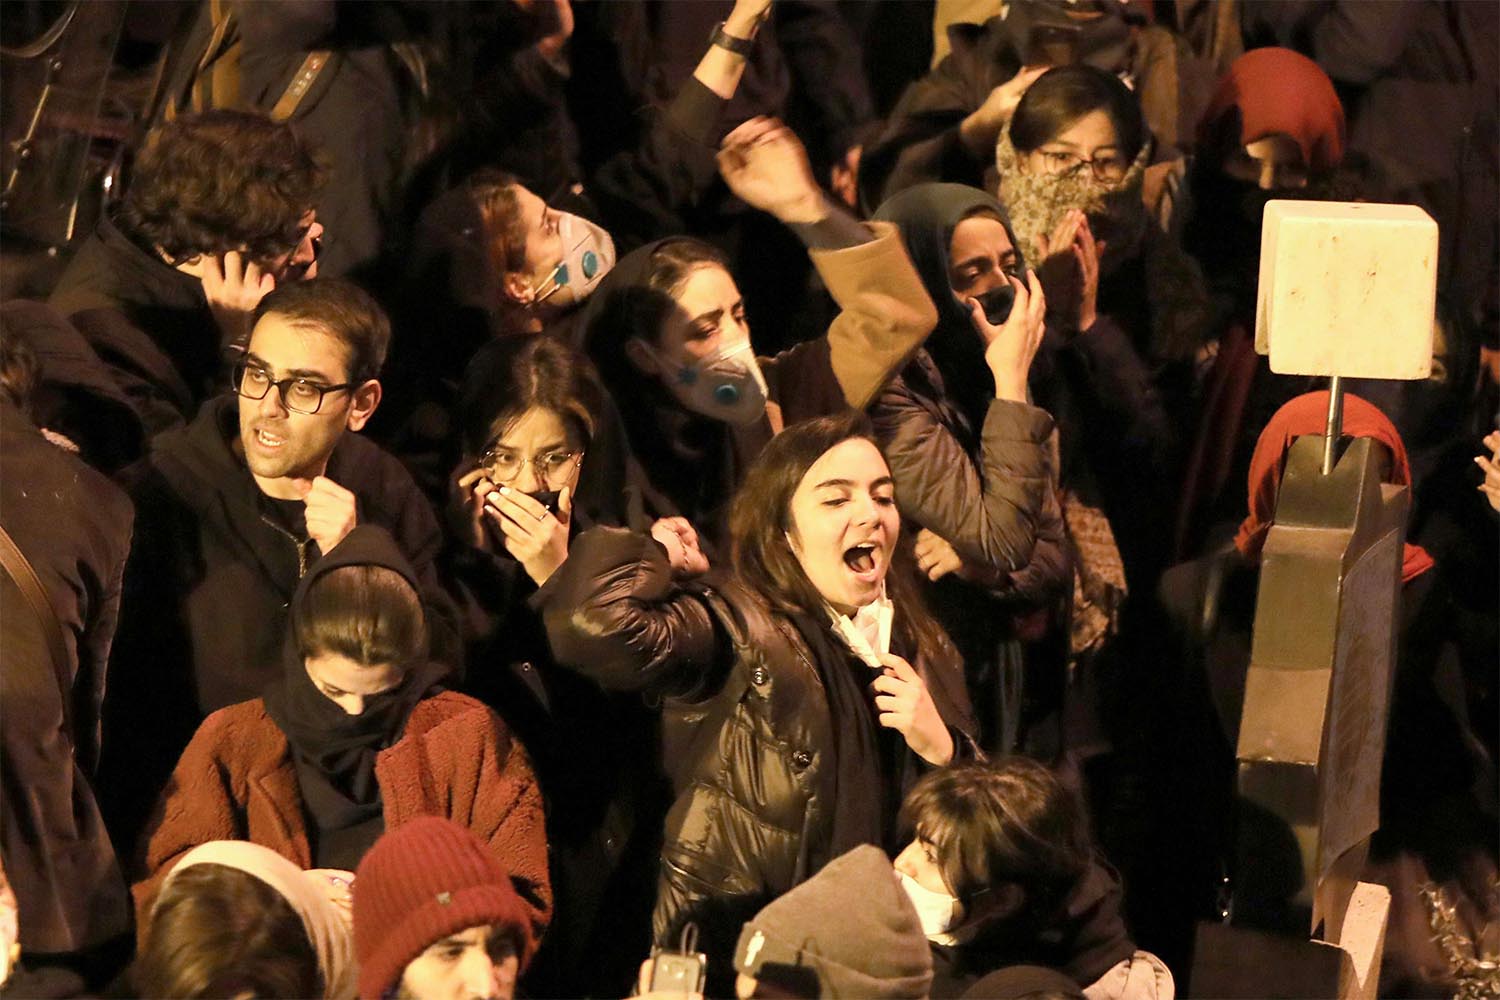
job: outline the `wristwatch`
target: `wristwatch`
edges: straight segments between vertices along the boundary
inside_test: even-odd
[[[725,22],[721,21],[715,25],[710,37],[710,45],[720,47],[743,57],[748,57],[753,48],[754,38],[741,38],[727,34],[724,30]]]

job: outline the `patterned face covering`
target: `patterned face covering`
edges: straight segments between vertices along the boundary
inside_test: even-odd
[[[1005,131],[997,143],[996,160],[1000,177],[998,197],[1006,209],[1027,259],[1041,262],[1040,237],[1050,235],[1067,212],[1075,208],[1084,211],[1095,238],[1108,242],[1099,266],[1107,274],[1139,252],[1149,220],[1142,199],[1143,178],[1150,159],[1150,143],[1145,143],[1121,180],[1111,183],[1098,180],[1090,169],[1083,168],[1059,174],[1021,173],[1019,156]]]

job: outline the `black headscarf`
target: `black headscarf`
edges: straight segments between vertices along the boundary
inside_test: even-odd
[[[998,200],[976,187],[950,183],[926,183],[909,188],[883,202],[873,218],[898,224],[910,257],[939,313],[938,324],[924,346],[938,368],[946,387],[974,428],[981,425],[994,389],[984,357],[985,346],[971,324],[968,307],[955,296],[950,283],[950,245],[954,229],[965,218],[977,214],[991,215],[1001,222],[1016,249],[1018,269],[1024,273],[1025,263],[1008,215]]]
[[[264,693],[266,711],[288,740],[304,804],[319,834],[313,847],[319,866],[353,869],[364,849],[383,831],[381,794],[375,774],[376,755],[399,740],[414,706],[449,672],[447,666],[424,660],[407,666],[404,679],[395,689],[367,699],[362,714],[351,716],[319,691],[307,673],[295,641],[296,624],[313,582],[334,569],[356,565],[380,566],[397,572],[420,594],[415,574],[386,530],[373,525],[360,525],[307,572],[295,593],[283,656],[284,677]],[[329,842],[342,846],[330,852]]]

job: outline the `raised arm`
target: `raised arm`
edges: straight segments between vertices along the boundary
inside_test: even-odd
[[[732,191],[748,204],[770,214],[791,228],[808,247],[810,257],[840,310],[823,339],[798,346],[762,363],[768,380],[780,384],[774,393],[789,423],[848,405],[863,410],[891,377],[906,364],[937,323],[937,312],[909,259],[895,226],[882,223],[863,224],[827,197],[815,182],[803,145],[793,132],[774,118],[752,119],[727,136],[719,156],[720,171]],[[836,388],[839,398],[828,398],[828,388]],[[833,380],[822,378],[831,367]]]
[[[653,239],[687,231],[689,213],[716,174],[714,152],[721,136],[723,111],[737,90],[746,65],[747,53],[768,13],[771,0],[738,0],[714,41],[709,44],[693,74],[665,110],[655,111],[638,147],[621,152],[604,162],[589,180],[589,190],[622,252]]]
[[[568,558],[531,600],[540,610],[554,657],[559,664],[588,676],[607,689],[640,691],[691,698],[705,694],[714,685],[719,653],[716,630],[708,608],[696,595],[674,582],[672,568],[662,544],[650,537],[620,529],[597,527],[575,538]]]
[[[976,304],[971,314],[976,336],[987,341],[985,357],[996,388],[981,429],[980,455],[977,466],[944,419],[948,403],[939,389],[940,379],[930,362],[913,366],[908,375],[890,387],[871,410],[875,428],[895,478],[902,512],[949,543],[963,558],[979,566],[1007,573],[1021,569],[1031,558],[1052,466],[1048,440],[1054,426],[1050,415],[1026,401],[1026,376],[1044,331],[1045,299],[1035,275],[1030,276],[1030,290],[1011,278],[1016,298],[1008,319],[1000,328],[990,324]]]

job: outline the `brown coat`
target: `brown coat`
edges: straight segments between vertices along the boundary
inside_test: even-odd
[[[443,816],[463,825],[489,844],[510,870],[516,890],[530,909],[535,938],[539,940],[550,918],[551,900],[542,798],[525,750],[492,711],[466,695],[445,691],[416,704],[401,740],[378,755],[376,769],[387,831],[421,814]],[[180,759],[144,839],[146,877],[132,887],[141,928],[161,883],[181,855],[199,844],[220,839],[244,839],[268,847],[306,870],[313,862],[297,778],[285,736],[268,715],[261,698],[217,710],[204,721]]]

